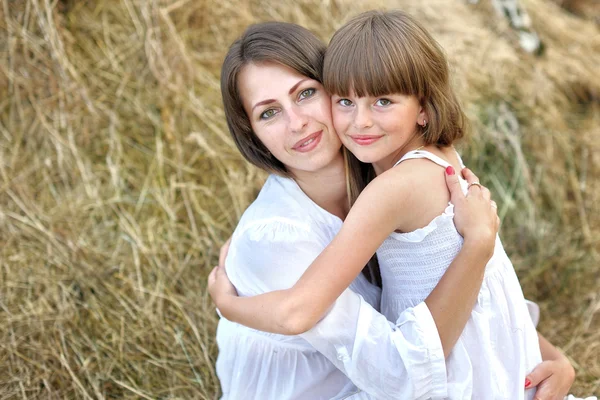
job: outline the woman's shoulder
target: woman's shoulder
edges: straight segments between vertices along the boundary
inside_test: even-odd
[[[271,175],[267,180],[256,199],[246,210],[243,214],[234,233],[234,238],[244,237],[249,240],[254,241],[264,240],[282,242],[293,242],[301,239],[307,235],[313,235],[323,228],[323,216],[320,211],[300,189],[292,179]]]

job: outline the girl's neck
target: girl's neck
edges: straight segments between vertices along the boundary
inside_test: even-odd
[[[379,175],[384,172],[391,168],[406,154],[411,151],[419,149],[425,147],[425,143],[421,135],[416,135],[407,142],[400,148],[393,152],[389,155],[381,160],[373,163],[372,164],[374,168],[376,175]]]
[[[346,186],[344,161],[341,151],[326,167],[314,172],[296,171],[294,175],[294,179],[306,195],[319,206],[334,215],[344,220],[349,210]]]

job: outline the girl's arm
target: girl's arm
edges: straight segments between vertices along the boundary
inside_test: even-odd
[[[356,277],[371,256],[384,240],[399,224],[396,217],[399,205],[411,191],[406,189],[422,190],[421,181],[408,179],[376,179],[361,195],[348,216],[340,232],[332,242],[320,255],[292,288],[250,297],[237,297],[220,293],[210,288],[215,303],[226,318],[256,329],[285,334],[299,334],[313,327],[340,295]],[[447,179],[452,201],[455,205],[455,224],[465,239],[463,247],[436,288],[425,301],[434,319],[446,356],[450,351],[465,325],[477,296],[483,277],[484,268],[492,253],[498,225],[497,215],[490,205],[489,192],[473,185],[467,198],[462,193],[457,177],[451,174]],[[471,182],[478,180],[473,174],[467,174],[467,179]]]

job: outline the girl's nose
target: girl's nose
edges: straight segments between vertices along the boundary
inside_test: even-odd
[[[373,124],[369,110],[365,109],[357,108],[354,120],[354,124],[357,129],[366,129],[372,127]]]

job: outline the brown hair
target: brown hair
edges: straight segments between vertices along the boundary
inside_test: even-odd
[[[467,120],[449,82],[448,64],[442,49],[425,28],[409,15],[400,11],[370,11],[359,15],[348,22],[335,33],[326,52],[323,75],[325,88],[329,93],[344,97],[353,92],[358,97],[369,96],[375,97],[397,93],[416,96],[427,115],[427,126],[424,128],[418,125],[425,143],[446,146],[463,137],[467,128]],[[351,206],[360,192],[375,174],[368,167],[358,164],[354,156],[350,154],[346,158],[350,182],[347,186],[356,188],[349,193]]]
[[[221,72],[221,89],[226,119],[230,133],[242,155],[252,164],[269,172],[285,176],[289,176],[284,164],[272,156],[253,131],[238,91],[238,76],[243,67],[252,63],[273,62],[286,66],[307,77],[322,82],[322,74],[325,45],[310,31],[298,25],[280,22],[267,22],[250,26],[239,39],[232,44],[224,60]]]
[[[331,94],[347,97],[352,90],[358,97],[369,96],[375,97],[397,93],[416,96],[427,113],[428,123],[422,132],[425,143],[447,146],[463,136],[466,128],[466,118],[449,82],[448,64],[441,48],[425,28],[409,15],[400,11],[371,11],[359,15],[347,23],[335,33],[326,52],[323,75],[325,88]]]

